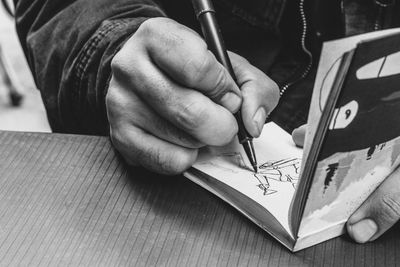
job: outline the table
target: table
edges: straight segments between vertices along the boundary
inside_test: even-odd
[[[400,263],[400,254],[396,251],[400,248],[399,225],[395,227],[380,239],[373,243],[362,245],[354,244],[346,235],[293,254],[258,227],[221,200],[181,176],[171,177],[156,175],[139,168],[130,168],[124,164],[106,137],[32,133],[0,132],[0,265],[55,266],[59,265],[104,266],[207,266],[253,266],[257,265],[268,266],[393,266]]]

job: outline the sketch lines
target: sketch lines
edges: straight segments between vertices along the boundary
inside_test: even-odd
[[[258,180],[257,186],[263,193],[263,195],[269,195],[277,193],[279,191],[275,188],[271,188],[270,181],[273,180],[280,182],[286,182],[291,183],[294,189],[295,189],[298,181],[301,163],[301,159],[297,158],[290,158],[274,161],[269,161],[264,163],[259,166],[259,172],[253,176]]]

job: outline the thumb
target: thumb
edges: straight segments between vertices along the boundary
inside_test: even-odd
[[[297,146],[302,147],[304,146],[305,134],[306,134],[307,124],[305,124],[295,129],[292,133],[292,138],[294,142]]]
[[[234,53],[230,52],[229,55],[232,61],[232,65],[243,97],[243,102],[241,108],[242,116],[244,124],[251,136],[255,137],[259,137],[268,115],[277,106],[279,99],[279,89],[276,83],[260,70],[251,64],[244,58]]]
[[[374,192],[363,204],[349,219],[347,223],[347,230],[350,236],[358,243],[363,243],[377,239],[380,236],[398,221],[400,217],[400,168],[397,168]]]

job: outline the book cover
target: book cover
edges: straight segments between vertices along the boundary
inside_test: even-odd
[[[262,135],[254,144],[257,149],[260,170],[258,174],[253,173],[239,144],[235,142],[225,148],[209,148],[202,151],[198,161],[186,175],[191,180],[220,197],[245,215],[291,250],[296,251],[330,239],[343,233],[345,223],[349,217],[373,191],[400,163],[400,117],[392,114],[400,114],[400,95],[397,86],[400,82],[400,49],[400,29],[348,38],[325,44],[322,54],[314,90],[309,119],[310,123],[306,139],[304,150],[295,147],[290,135],[272,123],[266,125]]]

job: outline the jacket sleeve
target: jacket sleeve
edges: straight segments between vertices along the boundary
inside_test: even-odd
[[[147,0],[14,0],[17,30],[19,37],[37,86],[40,91],[46,108],[49,121],[54,132],[60,132],[108,135],[108,125],[105,104],[105,96],[111,73],[110,63],[113,57],[124,42],[128,38],[135,32],[142,22],[151,17],[166,16],[157,1]]]

